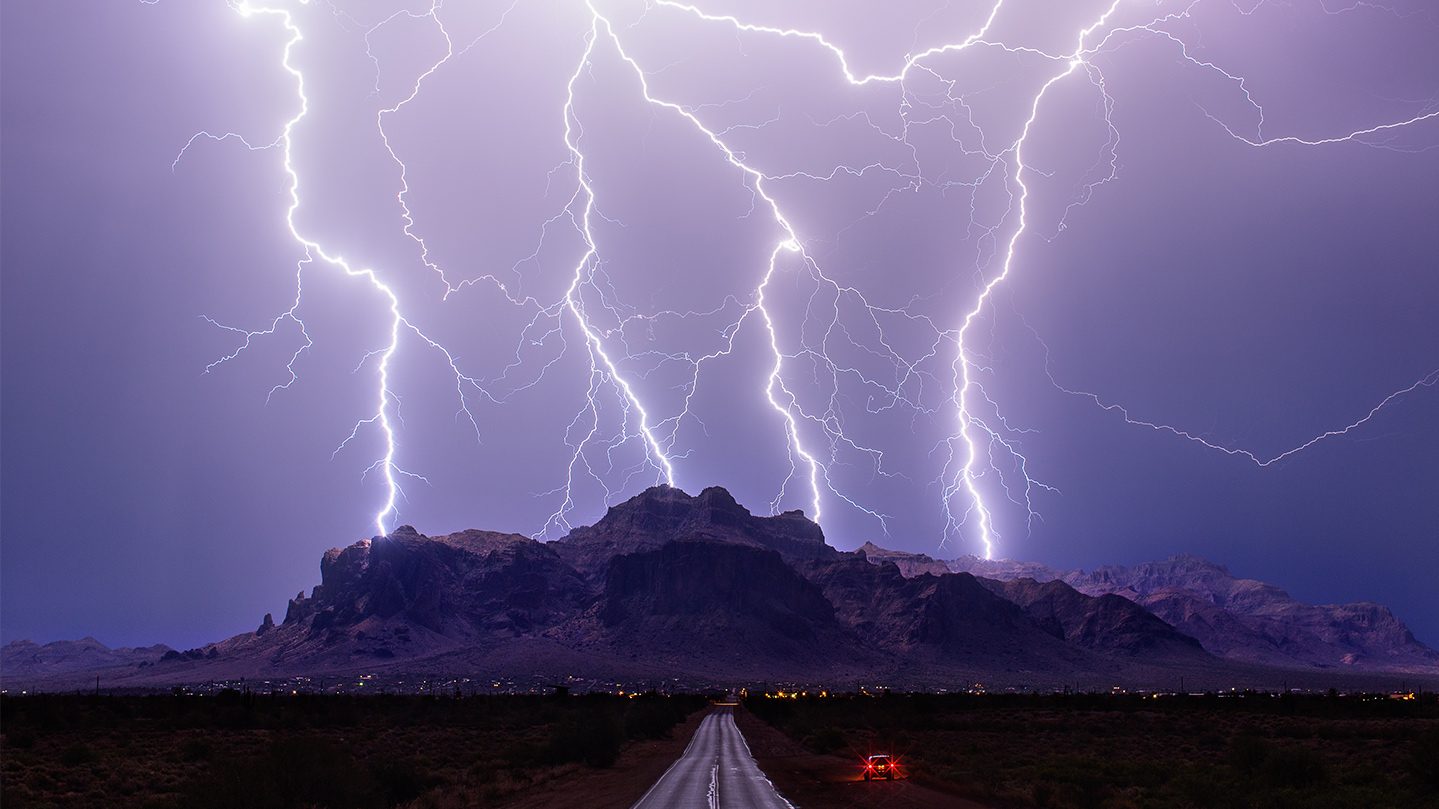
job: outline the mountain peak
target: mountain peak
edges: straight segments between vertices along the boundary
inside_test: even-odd
[[[577,528],[551,544],[560,555],[587,575],[598,575],[614,556],[654,550],[670,542],[703,541],[747,545],[776,551],[788,560],[825,558],[839,553],[826,544],[821,528],[798,511],[790,511],[769,517],[755,516],[722,487],[711,485],[694,497],[674,486],[658,485],[608,509],[604,517],[591,526]]]
[[[925,574],[942,575],[952,572],[945,563],[923,554],[892,550],[880,547],[869,540],[857,550],[870,562],[876,564],[894,563],[905,577],[912,577]]]

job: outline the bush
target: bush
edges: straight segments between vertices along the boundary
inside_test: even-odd
[[[69,747],[62,752],[59,759],[62,764],[68,767],[72,767],[95,763],[99,760],[98,754],[86,744],[76,744]]]
[[[1434,728],[1420,735],[1410,746],[1408,767],[1409,774],[1422,786],[1433,791],[1439,791],[1439,728]]]
[[[20,749],[29,749],[34,747],[37,738],[35,732],[29,728],[24,728],[5,733],[4,738],[5,746]]]
[[[811,749],[819,753],[829,753],[843,748],[846,743],[845,734],[839,729],[831,726],[827,726],[819,729],[804,739],[804,744]]]
[[[289,738],[276,741],[265,753],[247,758],[223,761],[206,777],[193,782],[183,805],[195,809],[297,809],[313,807],[327,809],[379,809],[387,805],[371,773],[363,768],[348,749],[321,739]]]
[[[402,804],[416,799],[427,790],[439,784],[438,779],[418,760],[414,758],[384,760],[373,769],[373,775],[388,805]]]
[[[1267,784],[1277,787],[1307,788],[1321,784],[1328,780],[1328,767],[1322,756],[1315,751],[1306,748],[1292,747],[1276,748],[1267,756],[1262,769],[1264,780]]]
[[[1271,747],[1266,741],[1256,736],[1247,734],[1238,736],[1231,742],[1228,757],[1230,765],[1238,772],[1247,775],[1253,774],[1261,768],[1271,752]]]
[[[546,760],[552,763],[582,762],[597,767],[609,767],[616,761],[624,741],[624,728],[617,711],[594,711],[587,717],[583,717],[561,724],[553,730],[546,748]]]
[[[191,738],[182,743],[180,753],[182,760],[189,762],[195,762],[209,760],[213,753],[211,745],[205,739]]]
[[[684,718],[685,712],[682,708],[666,698],[647,696],[642,698],[631,700],[624,717],[624,729],[626,737],[633,739],[655,739],[665,737],[674,726]]]

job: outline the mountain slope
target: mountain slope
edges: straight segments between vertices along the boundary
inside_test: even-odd
[[[156,663],[173,650],[162,644],[138,648],[109,648],[91,636],[76,641],[58,641],[42,645],[26,640],[14,641],[0,648],[0,676],[7,678],[95,671],[120,667],[131,668]]]
[[[7,683],[79,676],[101,668],[110,687],[163,685],[212,680],[365,673],[456,676],[542,684],[560,682],[714,685],[773,683],[871,684],[947,688],[980,680],[1023,688],[1124,683],[1167,686],[1190,674],[1223,684],[1284,681],[1282,676],[1221,661],[1204,649],[1238,660],[1294,662],[1342,647],[1356,654],[1352,667],[1372,665],[1384,648],[1402,648],[1413,639],[1384,609],[1370,604],[1320,608],[1299,604],[1274,587],[1232,577],[1222,569],[1190,558],[1179,563],[998,581],[944,569],[929,556],[888,552],[872,545],[848,554],[826,545],[821,529],[798,512],[757,518],[719,487],[694,495],[659,485],[609,509],[602,520],[549,544],[517,535],[473,530],[429,538],[408,527],[322,554],[319,585],[291,600],[281,622],[266,614],[256,630],[192,650],[105,650],[91,641],[65,646],[7,645],[1,670]],[[1007,572],[1001,563],[984,563],[987,574]],[[1010,574],[1037,569],[1009,565]]]
[[[1093,651],[1157,660],[1198,662],[1207,656],[1199,642],[1130,600],[1113,594],[1091,596],[1083,594],[1061,581],[1053,580],[1042,583],[1026,578],[1004,582],[982,579],[985,586],[1023,609],[1030,617],[1056,637]]]
[[[821,529],[797,510],[770,517],[756,517],[735,501],[728,491],[720,487],[708,487],[695,497],[677,488],[660,485],[609,509],[595,525],[577,528],[550,546],[563,558],[588,577],[601,576],[614,556],[653,550],[673,541],[706,541],[745,545],[772,550],[789,562],[831,558],[839,553],[826,543]]]
[[[1300,602],[1275,585],[1234,576],[1227,568],[1188,554],[1162,561],[1132,566],[1105,566],[1092,571],[1060,571],[1034,563],[984,560],[969,556],[947,561],[949,568],[1007,582],[1027,578],[1041,582],[1059,580],[1088,595],[1119,595],[1140,605],[1185,634],[1198,639],[1207,651],[1233,661],[1290,668],[1352,668],[1364,670],[1430,673],[1439,668],[1439,653],[1417,641],[1407,627],[1384,606],[1368,602],[1334,605],[1311,605]]]
[[[743,545],[688,540],[668,543],[657,550],[614,557],[609,565],[598,614],[601,635],[612,650],[644,650],[649,660],[687,670],[744,672],[759,677],[845,670],[858,661],[880,662],[836,617],[835,609],[818,587],[788,566],[777,552]]]
[[[1354,666],[1401,671],[1421,671],[1439,666],[1439,653],[1419,643],[1402,623],[1385,607],[1370,602],[1336,605],[1310,605],[1299,602],[1282,589],[1260,581],[1235,577],[1224,567],[1193,556],[1179,556],[1168,560],[1129,567],[1102,567],[1090,573],[1073,572],[1064,579],[1083,592],[1112,592],[1134,599],[1179,628],[1199,638],[1210,650],[1224,649],[1229,657],[1273,665]],[[1232,622],[1214,612],[1215,607],[1236,619]]]

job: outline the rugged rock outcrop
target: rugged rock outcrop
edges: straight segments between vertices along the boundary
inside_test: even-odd
[[[944,562],[924,554],[892,550],[879,547],[872,542],[867,542],[855,552],[863,555],[870,562],[878,565],[887,563],[894,564],[905,577],[914,577],[924,574],[941,575],[953,572]]]
[[[1198,640],[1178,630],[1131,600],[1112,594],[1089,596],[1060,581],[1039,582],[1027,578],[1008,581],[982,580],[990,590],[1022,608],[1029,617],[1054,636],[1093,651],[1155,661],[1197,661],[1207,656]]]
[[[841,622],[820,588],[790,567],[777,552],[745,545],[688,541],[669,543],[653,551],[618,556],[610,561],[598,613],[604,637],[614,650],[643,650],[646,657],[691,670],[709,669],[720,660],[737,671],[820,672],[845,667],[857,659],[874,658]]]
[[[1036,563],[980,559],[969,555],[944,562],[951,569],[1002,581],[1029,579],[1039,582],[1062,581],[1085,595],[1117,595],[1138,604],[1184,634],[1197,639],[1208,652],[1233,661],[1288,668],[1345,668],[1359,670],[1428,673],[1439,670],[1439,653],[1418,642],[1405,625],[1384,606],[1368,602],[1332,605],[1303,604],[1275,585],[1235,576],[1225,567],[1191,555],[1181,555],[1167,560],[1131,566],[1104,566],[1091,571],[1061,571]],[[878,549],[879,556],[894,553]]]
[[[1194,556],[1183,555],[1168,560],[1129,567],[1107,566],[1091,572],[1075,571],[1063,578],[1083,593],[1113,593],[1133,599],[1179,629],[1199,639],[1211,651],[1236,660],[1282,666],[1349,667],[1401,671],[1431,671],[1439,666],[1439,653],[1425,646],[1384,606],[1367,602],[1333,605],[1306,605],[1272,584],[1234,576],[1227,568]]]
[[[985,562],[982,569],[1004,581],[948,570],[929,556],[886,551],[872,544],[848,554],[826,545],[821,529],[798,512],[757,518],[719,487],[693,495],[660,485],[609,509],[603,520],[549,544],[516,534],[471,531],[429,538],[409,527],[323,553],[319,585],[291,600],[280,624],[267,614],[256,630],[195,649],[109,650],[90,639],[69,644],[10,644],[3,651],[6,681],[107,668],[111,686],[168,684],[229,678],[376,672],[564,680],[717,683],[795,682],[947,687],[996,678],[1019,687],[1127,682],[1167,685],[1197,671],[1226,683],[1271,676],[1215,658],[1296,666],[1343,653],[1349,667],[1406,665],[1433,659],[1384,608],[1367,604],[1324,607],[1304,606],[1268,584],[1235,578],[1222,568],[1190,558],[1147,566],[1025,577],[1040,566]]]
[[[835,557],[839,552],[827,544],[818,525],[807,519],[801,511],[790,511],[771,517],[755,517],[721,487],[710,487],[693,497],[677,488],[661,485],[652,488],[608,510],[605,516],[593,526],[577,528],[551,545],[561,557],[588,576],[600,576],[615,556],[653,550],[671,542],[706,541],[750,546],[775,551],[789,563]]]
[[[1066,659],[1078,659],[1014,605],[986,589],[978,580],[967,574],[903,576],[895,564],[873,565],[857,554],[810,567],[807,573],[821,588],[845,624],[851,626],[868,645],[898,654],[921,653],[927,656],[959,660],[975,666],[1020,658],[1047,666]]]

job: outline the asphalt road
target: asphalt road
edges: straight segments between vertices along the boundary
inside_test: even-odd
[[[704,718],[683,754],[632,809],[793,809],[792,805],[781,796],[759,768],[734,721],[732,708],[719,706]]]

